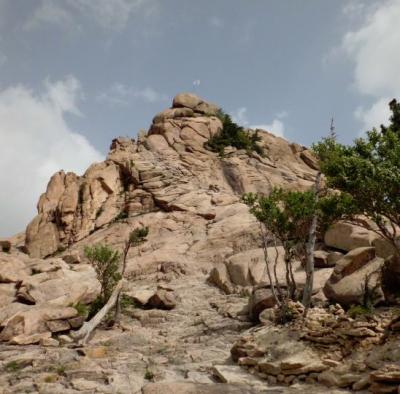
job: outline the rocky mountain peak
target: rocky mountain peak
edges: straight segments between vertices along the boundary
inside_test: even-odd
[[[172,107],[163,111],[155,116],[148,131],[139,133],[136,139],[120,137],[113,140],[105,162],[92,164],[82,176],[71,173],[57,172],[50,180],[46,191],[39,199],[38,214],[26,228],[26,246],[30,256],[41,257],[48,256],[66,248],[97,230],[111,224],[117,220],[157,211],[166,212],[177,211],[189,212],[210,221],[216,217],[219,206],[240,199],[242,193],[252,191],[267,193],[275,185],[300,189],[310,186],[315,171],[306,149],[266,132],[261,133],[261,145],[265,148],[266,158],[254,153],[250,154],[233,148],[227,150],[224,159],[204,148],[204,143],[223,127],[217,115],[219,107],[206,101],[191,93],[180,93],[173,100]]]
[[[289,302],[290,320],[277,326],[279,314],[266,272],[266,257],[284,291],[287,263],[283,246],[265,246],[261,240],[260,226],[240,199],[245,192],[269,193],[274,186],[297,190],[307,189],[313,185],[316,173],[316,161],[306,148],[264,131],[259,132],[263,155],[227,146],[222,156],[205,148],[205,143],[222,128],[217,107],[188,92],[175,96],[171,107],[156,115],[147,131],[140,132],[136,138],[120,137],[113,139],[106,160],[91,165],[82,176],[62,171],[54,173],[37,205],[38,213],[26,229],[24,254],[20,237],[0,241],[0,346],[1,382],[6,392],[57,392],[186,393],[259,393],[268,391],[287,393],[308,392],[318,394],[335,391],[334,387],[362,390],[368,386],[372,392],[397,392],[399,383],[398,344],[399,317],[384,307],[372,316],[351,318],[351,306],[363,303],[367,284],[375,293],[374,303],[384,302],[386,296],[380,273],[393,252],[386,241],[374,233],[348,223],[338,223],[328,229],[314,253],[313,307],[304,319],[304,307],[298,302]],[[116,251],[123,251],[131,231],[145,226],[149,231],[145,242],[128,250],[124,280],[120,282],[127,305],[117,326],[99,325],[87,345],[78,349],[71,345],[100,293],[99,279],[84,253],[85,247],[104,243]],[[290,261],[293,277],[299,289],[303,288],[306,275],[301,261]],[[226,384],[215,384],[216,378]]]

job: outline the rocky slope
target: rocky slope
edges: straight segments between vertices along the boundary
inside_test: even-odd
[[[385,363],[380,363],[373,374],[370,366],[348,377],[348,370],[335,372],[338,363],[342,362],[337,349],[329,348],[335,356],[329,362],[307,337],[318,338],[325,335],[324,327],[344,322],[338,333],[363,327],[361,337],[380,337],[396,317],[384,315],[376,325],[353,326],[353,320],[342,319],[345,313],[316,308],[310,315],[307,333],[295,322],[289,327],[276,328],[267,317],[273,313],[270,290],[266,282],[264,257],[257,223],[240,199],[244,192],[268,193],[274,186],[300,190],[310,188],[316,173],[315,159],[307,149],[264,131],[260,133],[264,156],[227,147],[223,157],[204,148],[204,143],[222,127],[216,106],[190,94],[180,94],[174,98],[172,107],[156,115],[148,131],[140,133],[136,140],[124,137],[113,140],[106,161],[92,165],[82,176],[61,171],[53,175],[38,203],[38,214],[27,227],[25,234],[0,242],[0,316],[0,372],[0,392],[78,393],[256,393],[327,392],[323,384],[349,389],[372,376],[384,383],[373,386],[392,389],[398,380],[397,369],[382,373]],[[378,272],[389,253],[382,241],[354,226],[342,224],[330,229],[316,254],[315,302],[323,306],[327,296],[333,301],[350,304],[360,299],[363,279],[366,273],[373,275],[370,285],[375,288],[379,281]],[[148,241],[138,248],[132,248],[128,256],[126,294],[130,301],[117,328],[100,327],[87,347],[76,348],[67,334],[83,325],[82,307],[94,300],[100,290],[93,268],[87,264],[82,251],[87,244],[106,243],[121,251],[130,231],[140,225],[149,226]],[[270,259],[278,252],[278,276],[284,277],[283,250],[269,250]],[[304,272],[300,263],[295,264],[295,275],[298,283],[304,283]],[[327,345],[342,341],[344,349],[350,342],[341,333],[340,340],[334,335]],[[329,379],[330,374],[347,376],[341,380]],[[296,354],[294,359],[284,356],[288,349]],[[380,344],[370,340],[368,352]],[[356,357],[367,358],[367,351],[363,351]],[[258,319],[264,325],[251,328]],[[392,355],[390,361],[399,361],[398,355]],[[293,338],[303,340],[294,347]],[[276,339],[275,345],[268,342],[271,337]],[[275,338],[274,329],[282,333]]]

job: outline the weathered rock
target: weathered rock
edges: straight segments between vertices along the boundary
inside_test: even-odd
[[[151,296],[147,303],[150,307],[161,309],[165,309],[169,310],[175,308],[176,304],[176,298],[174,292],[171,290],[167,290],[161,288],[157,290],[155,294]]]
[[[47,320],[46,325],[49,330],[49,331],[57,333],[58,332],[68,331],[71,328],[69,323],[68,320],[51,320],[53,321],[48,321]]]
[[[375,249],[372,247],[361,247],[351,251],[338,261],[331,276],[325,285],[323,290],[326,297],[331,301],[340,303],[342,305],[349,306],[353,304],[362,304],[364,295],[366,282],[368,282],[368,288],[374,298],[371,302],[377,303],[383,300],[383,292],[380,286],[381,274],[381,270],[384,263],[383,259],[375,256]]]
[[[322,250],[318,250],[314,252],[314,262],[315,268],[326,268],[333,267],[335,266],[337,261],[341,259],[344,255],[341,253],[336,251],[332,252]]]
[[[216,285],[216,286],[222,290],[227,294],[229,294],[233,293],[233,289],[234,287],[230,279],[229,273],[227,268],[225,264],[223,263],[217,263],[212,269],[208,278],[209,283]]]
[[[266,132],[260,132],[260,144],[268,153],[264,158],[256,154],[249,155],[243,150],[234,150],[222,161],[217,154],[204,149],[204,143],[221,129],[222,124],[216,115],[218,108],[191,94],[181,94],[174,99],[173,108],[164,111],[156,117],[147,133],[141,133],[137,141],[122,137],[113,140],[107,159],[103,162],[94,164],[81,176],[60,171],[51,178],[46,191],[41,197],[38,204],[38,214],[26,228],[26,246],[30,256],[45,257],[68,248],[65,257],[75,251],[70,246],[84,239],[97,230],[140,214],[147,214],[155,210],[163,212],[184,212],[209,220],[217,220],[220,215],[237,205],[243,192],[268,193],[274,185],[295,189],[306,189],[312,185],[315,172],[300,156],[301,151],[292,150],[289,143]],[[228,224],[237,231],[246,229],[238,227],[239,220]],[[260,247],[255,241],[245,249]],[[232,251],[231,255],[241,252],[240,248]],[[234,234],[228,234],[224,236],[234,239]],[[250,220],[245,217],[244,225]]]
[[[260,313],[264,310],[275,306],[276,302],[271,289],[269,288],[257,288],[253,290],[253,291],[251,296],[249,300],[249,305],[250,317],[254,320],[258,320]]]
[[[43,340],[47,340],[51,338],[51,333],[49,332],[46,332],[42,333],[32,334],[30,335],[22,334],[12,337],[9,341],[10,344],[21,345],[26,345],[33,344],[42,343]]]
[[[80,255],[78,251],[74,251],[74,252],[67,254],[63,255],[62,258],[67,264],[77,264],[81,263],[82,260]]]
[[[1,308],[8,305],[12,302],[13,302],[16,294],[16,288],[14,283],[9,283],[5,284],[0,284],[0,308]]]
[[[0,252],[4,252],[6,253],[10,252],[12,246],[10,241],[5,239],[0,239]]]
[[[216,105],[208,103],[193,94],[187,93],[181,93],[174,97],[173,104],[173,108],[178,108],[185,107],[191,109],[195,112],[202,114],[209,115],[216,115],[219,108]]]
[[[319,382],[329,387],[340,387],[340,388],[352,386],[356,382],[360,381],[361,376],[360,374],[352,373],[347,373],[339,371],[332,370],[328,371],[324,371],[318,375],[318,380]]]
[[[77,316],[77,312],[75,308],[52,305],[48,305],[32,306],[28,309],[17,313],[0,324],[4,327],[0,334],[0,341],[9,341],[14,337],[22,334],[30,336],[30,335],[43,333],[49,331],[46,323],[55,320],[68,319]]]
[[[242,337],[242,340],[237,343],[231,351],[236,347],[235,352],[235,357],[252,357],[256,356],[260,357],[258,361],[258,369],[262,372],[267,374],[276,376],[281,375],[284,377],[290,375],[300,375],[309,373],[320,372],[325,370],[329,367],[323,363],[317,353],[300,341],[297,334],[283,327],[277,327],[273,325],[267,325],[252,333],[251,337]]]
[[[125,295],[133,299],[134,302],[139,304],[143,306],[147,305],[150,299],[154,294],[154,290],[144,289],[139,289],[129,292],[128,291]]]
[[[360,247],[364,247],[373,246],[374,241],[380,238],[377,234],[371,231],[365,229],[359,226],[347,223],[336,223],[329,228],[325,234],[324,239],[325,244],[330,247],[336,248],[343,251],[350,251]]]
[[[213,375],[219,379],[223,383],[247,386],[247,387],[256,386],[263,386],[263,382],[259,379],[251,375],[244,371],[241,367],[237,366],[219,365],[215,365],[212,370]]]
[[[2,254],[0,257],[0,283],[15,283],[20,282],[27,278],[31,273],[31,271],[24,261],[13,255],[6,254]]]
[[[163,394],[167,393],[182,394],[254,394],[257,392],[245,385],[216,384],[189,383],[183,382],[161,382],[159,383],[150,383],[141,389],[143,394]]]

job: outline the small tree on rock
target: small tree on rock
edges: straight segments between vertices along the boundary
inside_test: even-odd
[[[131,247],[137,247],[146,241],[146,237],[148,236],[149,231],[148,227],[139,227],[130,232],[128,239],[125,242],[123,253],[123,260],[121,274],[121,278],[124,278],[127,262],[127,258],[129,251]],[[118,321],[120,315],[121,309],[121,295],[119,294],[117,299],[115,313],[115,321]]]
[[[271,283],[271,289],[277,287],[277,304],[283,307],[287,299],[297,300],[299,296],[298,285],[295,280],[292,267],[295,260],[306,262],[306,281],[303,302],[306,308],[310,305],[313,282],[314,248],[316,236],[324,231],[329,224],[341,217],[341,205],[345,203],[340,195],[329,193],[325,190],[322,196],[318,185],[320,181],[318,175],[315,188],[308,191],[289,191],[276,188],[266,197],[251,193],[247,194],[243,197],[244,202],[250,207],[250,211],[261,224],[265,232],[263,236],[264,250],[268,250],[266,243],[271,240],[273,245],[281,244],[285,252],[284,260],[285,264],[287,295],[281,291],[281,285],[278,281],[276,273],[277,259],[274,265],[274,283]],[[268,272],[268,261],[266,257],[267,271]],[[269,278],[273,277],[269,273]]]
[[[353,145],[346,145],[338,143],[335,138],[329,137],[314,145],[313,149],[319,158],[321,170],[326,177],[328,186],[337,190],[347,197],[347,205],[343,207],[343,218],[378,234],[387,240],[393,247],[395,257],[400,262],[400,104],[395,99],[388,104],[392,112],[391,121],[389,127],[381,126],[380,131],[374,128],[372,131],[368,131],[364,137],[356,139]]]
[[[120,261],[121,257],[119,252],[114,250],[107,245],[99,244],[92,246],[86,246],[84,250],[85,255],[95,270],[96,274],[101,286],[100,295],[96,302],[98,310],[107,302],[117,284],[121,278],[120,267]]]

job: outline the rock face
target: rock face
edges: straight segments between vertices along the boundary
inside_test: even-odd
[[[94,164],[81,176],[61,171],[53,175],[45,192],[38,201],[38,214],[26,228],[26,247],[31,257],[47,257],[88,236],[96,230],[104,227],[116,220],[154,211],[171,212],[187,212],[208,220],[213,220],[221,209],[238,202],[243,192],[255,191],[267,193],[275,185],[299,189],[311,186],[315,171],[304,159],[305,149],[266,132],[260,133],[266,154],[264,158],[254,153],[250,155],[243,151],[231,149],[224,159],[204,148],[203,144],[223,126],[216,115],[218,108],[191,94],[180,94],[174,98],[173,107],[157,115],[147,133],[141,133],[136,141],[126,138],[118,138],[113,141],[107,159],[103,162]]]
[[[372,300],[374,304],[384,299],[383,292],[381,286],[381,271],[384,263],[384,259],[376,256],[374,247],[361,247],[352,250],[337,262],[332,274],[326,283],[323,290],[325,295],[329,300],[340,303],[342,305],[349,306],[353,304],[362,304],[366,287],[371,294]]]
[[[51,333],[67,331],[73,328],[78,328],[84,321],[79,322],[78,311],[70,305],[87,304],[93,301],[99,293],[99,285],[92,267],[84,264],[72,268],[61,259],[55,258],[44,260],[35,258],[33,259],[21,253],[8,254],[0,252],[0,341],[8,341],[15,344],[22,344],[39,343],[42,339],[51,337]]]
[[[240,199],[244,192],[268,193],[274,186],[302,190],[312,187],[318,165],[309,150],[266,132],[259,133],[265,157],[228,147],[223,157],[204,148],[204,143],[222,128],[218,107],[186,92],[175,97],[172,107],[156,115],[148,131],[140,133],[137,139],[119,138],[113,140],[106,161],[92,164],[82,176],[61,171],[53,175],[38,203],[38,214],[28,226],[24,235],[0,241],[0,343],[0,364],[0,386],[8,392],[31,392],[33,387],[40,393],[74,392],[168,393],[224,393],[293,392],[326,393],[327,389],[315,383],[361,390],[370,385],[379,389],[393,389],[398,382],[398,370],[381,359],[399,362],[398,354],[369,360],[375,372],[369,376],[364,365],[357,370],[357,359],[344,369],[340,365],[350,348],[379,343],[388,329],[399,329],[399,321],[392,318],[390,326],[373,319],[360,321],[347,317],[339,305],[310,309],[306,320],[302,319],[304,308],[298,303],[290,303],[295,321],[281,326],[274,325],[276,314],[265,268],[265,259],[256,222]],[[362,301],[362,285],[369,274],[369,285],[376,290],[383,261],[380,250],[390,251],[369,233],[340,223],[327,235],[325,244],[315,254],[314,301],[326,302],[322,289],[330,300],[348,305]],[[143,245],[131,249],[127,257],[125,301],[120,323],[112,329],[100,324],[87,347],[77,349],[71,345],[72,339],[66,333],[83,325],[82,305],[94,301],[100,286],[82,251],[86,245],[105,243],[121,251],[130,231],[137,226],[149,226],[149,237]],[[269,265],[276,264],[276,274],[285,292],[285,270],[283,248],[267,249]],[[306,279],[301,262],[293,262],[293,272],[300,291]],[[264,325],[251,328],[249,314]],[[228,352],[234,342],[231,357],[241,366],[231,365]],[[13,376],[14,368],[30,368]]]
[[[348,252],[356,248],[371,246],[375,247],[377,256],[387,258],[394,254],[394,247],[386,240],[382,238],[374,232],[354,224],[346,223],[336,223],[329,228],[325,234],[324,241],[327,246]]]

